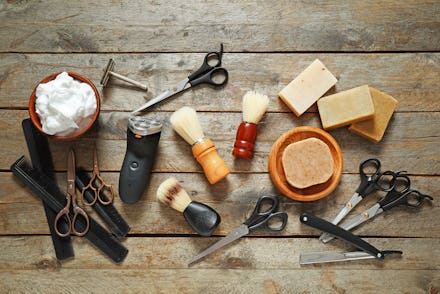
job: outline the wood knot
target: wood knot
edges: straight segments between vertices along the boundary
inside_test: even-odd
[[[227,259],[226,262],[229,267],[236,268],[242,268],[244,267],[244,263],[243,262],[240,258],[235,257],[231,257]]]
[[[38,269],[52,271],[57,271],[60,267],[60,263],[55,259],[44,259],[35,264],[35,265]]]

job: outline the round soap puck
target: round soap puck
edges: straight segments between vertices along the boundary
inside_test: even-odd
[[[302,189],[318,184],[325,183],[332,176],[334,168],[334,162],[329,147],[322,140],[312,137],[288,145],[284,150],[282,154],[282,164],[287,182],[294,187]]]
[[[310,126],[301,126],[290,130],[280,136],[273,145],[269,157],[269,162],[268,166],[271,179],[274,184],[279,191],[286,196],[294,200],[301,201],[315,201],[327,196],[334,191],[340,181],[342,174],[343,162],[342,153],[338,143],[332,135],[322,129]],[[291,144],[305,140],[311,138],[315,138],[320,140],[328,146],[333,162],[333,173],[327,181],[304,188],[298,188],[289,183],[287,179],[282,159],[284,152]]]

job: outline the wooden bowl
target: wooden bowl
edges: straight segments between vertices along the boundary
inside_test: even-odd
[[[327,196],[334,190],[340,181],[342,174],[342,170],[343,162],[341,149],[335,139],[328,133],[321,129],[309,126],[304,126],[295,128],[283,134],[274,144],[269,155],[269,173],[274,184],[284,195],[292,199],[300,201],[314,201]],[[327,182],[302,189],[296,188],[290,185],[286,179],[282,163],[282,155],[286,147],[292,143],[306,139],[313,137],[322,140],[329,148],[334,161],[334,170],[333,174]]]
[[[97,89],[93,83],[86,77],[80,74],[73,72],[68,72],[68,75],[79,81],[84,82],[90,85],[93,90],[95,94],[96,100],[96,110],[91,120],[87,126],[83,128],[72,134],[65,136],[51,135],[47,134],[43,131],[39,116],[36,112],[35,102],[36,100],[36,90],[39,84],[48,82],[55,79],[61,72],[57,72],[43,79],[40,83],[36,85],[30,97],[29,102],[29,112],[30,118],[35,127],[41,132],[51,138],[57,140],[70,140],[75,139],[79,137],[89,130],[97,119],[99,115],[100,109],[100,96]]]

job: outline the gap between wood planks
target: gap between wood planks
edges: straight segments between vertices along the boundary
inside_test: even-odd
[[[171,233],[173,234],[168,234],[129,233],[120,240],[124,240],[127,238],[192,238],[201,238],[201,236],[197,234],[179,234]],[[304,235],[298,234],[300,235],[245,235],[240,238],[261,239],[312,239],[320,237],[321,234],[313,235]],[[373,235],[368,234],[364,235],[359,234],[358,237],[365,239],[430,239],[439,239],[434,237],[406,236],[395,236]],[[26,234],[21,233],[19,234],[0,234],[0,238],[2,237],[35,236],[50,236],[50,233],[44,234],[40,233],[36,233]],[[226,236],[222,234],[214,234],[206,238],[222,238]]]
[[[397,110],[393,112],[396,113],[436,113],[440,112],[440,111],[434,110],[405,110],[401,111]],[[240,113],[243,111],[236,110],[226,111],[218,110],[220,111],[212,110],[199,110],[196,112],[205,113]],[[22,110],[27,111],[29,107],[17,107],[7,106],[5,107],[0,107],[0,110]],[[110,113],[117,112],[126,113],[130,113],[130,111],[124,110],[119,111],[109,110],[101,110],[102,113]],[[288,113],[290,112],[282,111],[272,111],[268,110],[267,113],[280,114]],[[158,109],[160,110],[155,110],[155,112],[162,113],[171,113],[174,111],[162,110]],[[318,114],[318,112],[316,111],[307,111],[304,113],[311,113]],[[106,88],[110,88],[112,87],[108,87]]]
[[[413,50],[391,51],[385,51],[381,50],[373,51],[364,50],[360,51],[347,50],[329,51],[324,50],[322,51],[223,51],[224,54],[272,54],[270,55],[279,54],[394,54],[417,53],[440,53],[440,50]],[[4,51],[0,52],[0,54],[51,54],[55,55],[72,54],[79,54],[77,55],[86,54],[184,54],[201,53],[205,53],[208,51],[204,50],[199,51],[194,51],[116,51],[87,51],[82,52],[70,51],[61,52],[41,51],[36,52],[20,51]]]

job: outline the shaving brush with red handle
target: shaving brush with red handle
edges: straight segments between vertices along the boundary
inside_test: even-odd
[[[260,121],[267,110],[269,102],[269,100],[267,96],[254,91],[248,91],[243,98],[243,120],[239,126],[237,132],[233,150],[232,153],[235,156],[246,159],[251,159],[253,156],[253,152],[257,134],[257,125]]]

